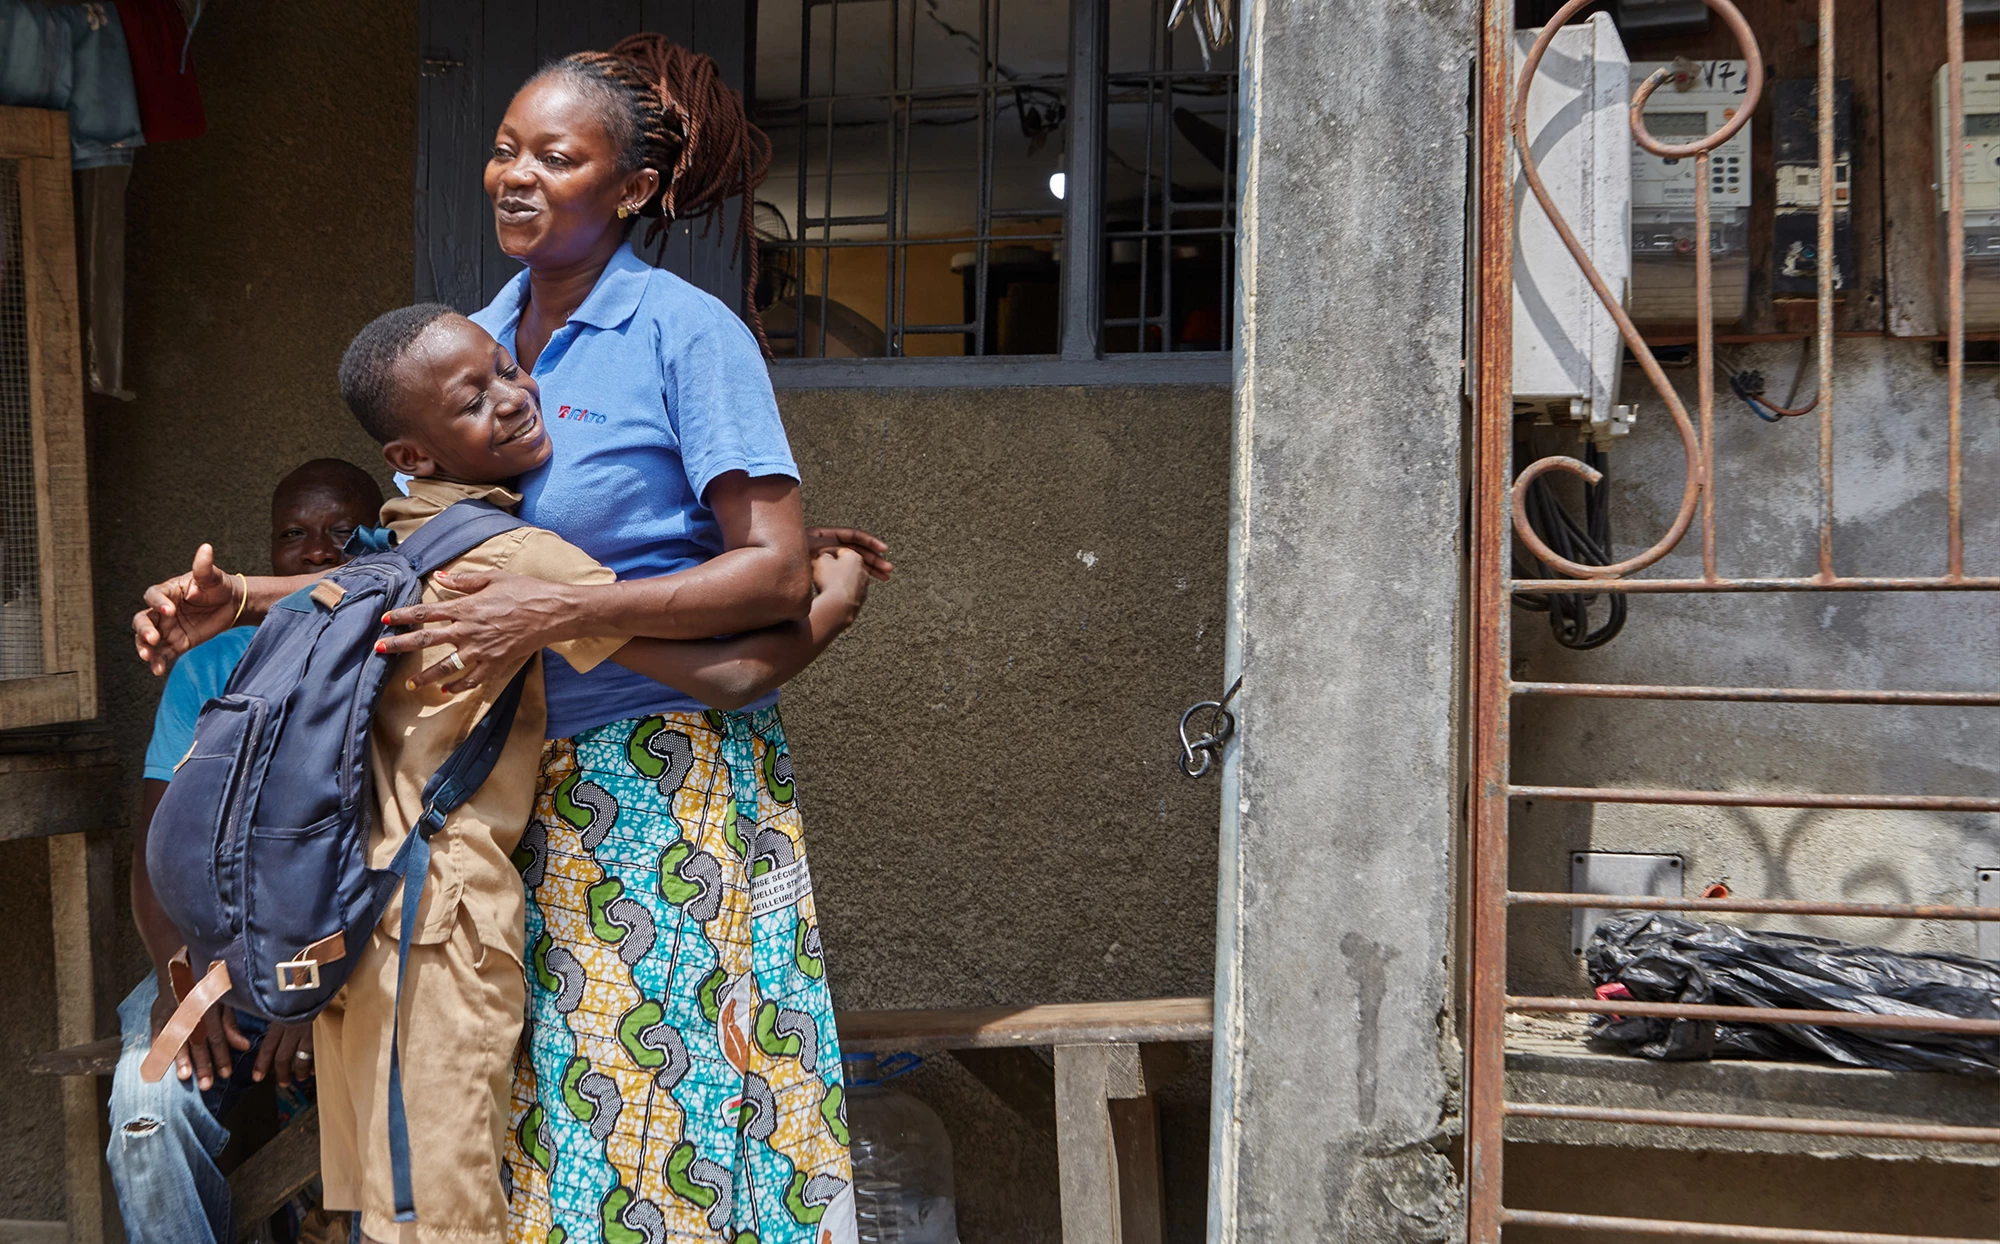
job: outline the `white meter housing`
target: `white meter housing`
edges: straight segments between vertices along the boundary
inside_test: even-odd
[[[1526,125],[1540,174],[1556,205],[1609,288],[1622,297],[1629,279],[1628,218],[1631,185],[1627,107],[1628,60],[1611,18],[1600,12],[1585,22],[1560,29],[1542,61],[1529,94]],[[1581,423],[1583,433],[1602,444],[1630,428],[1631,411],[1617,404],[1623,345],[1618,328],[1521,176],[1517,162],[1516,201],[1513,380],[1515,409]],[[1517,32],[1513,65],[1518,75],[1536,32]]]
[[[1965,225],[1965,315],[1967,328],[2000,329],[2000,61],[1974,61],[1963,64],[1964,140],[1963,174]],[[1941,66],[1935,78],[1939,272],[1946,272],[1950,175],[1948,66]],[[1938,291],[1940,324],[1948,318],[1946,283],[1940,278]]]
[[[1694,206],[1698,163],[1694,158],[1664,159],[1631,143],[1633,283],[1629,309],[1635,321],[1646,326],[1691,326],[1696,322],[1694,249],[1697,244]],[[1749,280],[1749,219],[1752,200],[1752,126],[1748,125],[1710,153],[1711,312],[1717,324],[1735,324],[1745,312]],[[1643,116],[1649,133],[1662,143],[1685,143],[1717,131],[1734,116],[1748,89],[1747,65],[1741,60],[1681,61],[1667,63],[1643,62],[1630,65],[1630,91],[1634,93],[1657,69],[1667,69],[1669,78],[1649,97]]]

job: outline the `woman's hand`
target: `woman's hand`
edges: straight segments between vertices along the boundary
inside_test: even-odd
[[[815,556],[837,549],[850,549],[861,557],[868,575],[880,581],[888,582],[894,565],[887,559],[888,545],[879,538],[859,528],[843,527],[813,527],[807,529],[808,553]],[[820,570],[815,565],[815,580]]]
[[[410,682],[413,689],[444,682],[444,690],[455,693],[478,687],[494,673],[521,664],[550,643],[570,638],[577,610],[564,585],[496,570],[481,574],[436,574],[437,585],[465,594],[452,599],[406,606],[384,615],[389,626],[414,628],[405,633],[384,637],[377,650],[392,655],[441,646],[450,647],[454,653],[418,673]]]
[[[164,675],[178,656],[229,628],[241,608],[247,585],[239,576],[221,571],[215,564],[212,546],[205,543],[196,551],[190,571],[147,589],[144,598],[147,606],[132,617],[136,652],[156,676]]]

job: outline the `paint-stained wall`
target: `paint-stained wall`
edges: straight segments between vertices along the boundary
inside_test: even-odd
[[[1524,783],[1991,796],[2000,786],[1990,709],[1667,703],[1525,699],[1516,701],[1515,778]],[[1530,680],[1952,690],[1991,690],[2000,656],[1993,601],[1984,593],[1844,593],[1634,597],[1623,634],[1593,652],[1561,650],[1537,616],[1516,611],[1515,677]],[[2000,865],[2000,817],[1977,814],[1525,803],[1513,816],[1511,883],[1520,890],[1568,890],[1572,851],[1660,852],[1683,855],[1688,894],[1722,882],[1737,896],[1962,905],[1973,901],[1977,870]],[[2000,1189],[2000,1169],[1931,1163],[1584,1149],[1560,1145],[1509,1145],[1509,1204],[1585,1212],[1945,1235],[1983,1232]],[[1845,575],[1932,576],[1945,570],[1946,381],[1929,343],[1843,338],[1836,352],[1835,566]],[[1723,390],[1716,407],[1718,564],[1723,575],[1809,576],[1817,571],[1818,420],[1761,423]],[[1635,369],[1625,371],[1623,399],[1642,402],[1642,424],[1611,453],[1617,554],[1627,557],[1660,537],[1672,520],[1684,475],[1669,417]],[[2000,387],[1989,370],[1969,371],[1964,405],[1967,573],[2000,574],[2000,513],[1989,503],[2000,461]],[[1524,910],[1510,920],[1510,984],[1516,993],[1583,993],[1587,986],[1565,912]],[[1911,950],[1975,951],[1972,927],[1961,923],[1733,916],[1729,920]],[[1738,367],[1761,370],[1781,401],[1801,360],[1796,342],[1735,348]],[[1699,576],[1699,528],[1651,574]],[[1673,373],[1684,401],[1695,408],[1691,369]],[[1523,1233],[1535,1242],[1565,1233]],[[1814,390],[1808,373],[1798,404]]]
[[[1517,781],[1527,782],[1868,793],[1989,795],[2000,787],[1989,709],[1522,700],[1514,732]],[[1624,632],[1601,649],[1564,651],[1535,616],[1516,611],[1516,677],[1527,679],[1752,686],[1963,690],[1992,688],[2000,657],[1993,602],[1983,593],[1838,593],[1634,597]],[[1515,814],[1513,882],[1520,889],[1568,890],[1570,851],[1651,851],[1684,855],[1688,893],[1718,882],[1741,896],[1970,904],[1978,869],[2000,866],[2000,817],[1985,814],[1696,808],[1531,803]],[[1945,380],[1928,343],[1843,339],[1836,357],[1834,564],[1845,575],[1939,575],[1945,568]],[[1818,419],[1760,423],[1724,390],[1717,403],[1717,558],[1724,576],[1809,576],[1818,570]],[[1614,530],[1620,557],[1658,540],[1672,519],[1683,479],[1678,437],[1636,369],[1626,369],[1624,399],[1640,401],[1643,423],[1612,451]],[[1974,370],[1965,389],[1966,569],[1975,575],[2000,572],[2000,513],[1984,502],[2000,464],[2000,395],[1990,374]],[[1510,942],[1517,988],[1544,993],[1582,984],[1565,912],[1520,912]],[[1805,917],[1751,923],[1908,949],[1974,950],[1972,925]],[[1738,348],[1741,368],[1762,370],[1781,400],[1801,359],[1797,343]],[[1699,577],[1699,529],[1652,574]],[[1693,376],[1676,373],[1691,410]]]

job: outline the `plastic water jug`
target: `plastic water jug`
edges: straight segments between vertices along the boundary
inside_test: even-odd
[[[953,1189],[951,1142],[938,1115],[917,1099],[886,1084],[922,1063],[912,1053],[879,1057],[863,1052],[845,1056],[846,1098],[859,1238],[862,1244],[958,1244]]]

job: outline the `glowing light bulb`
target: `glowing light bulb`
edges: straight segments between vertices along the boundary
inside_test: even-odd
[[[1049,190],[1052,196],[1060,200],[1065,197],[1066,185],[1066,174],[1059,171],[1050,175],[1048,183]]]

